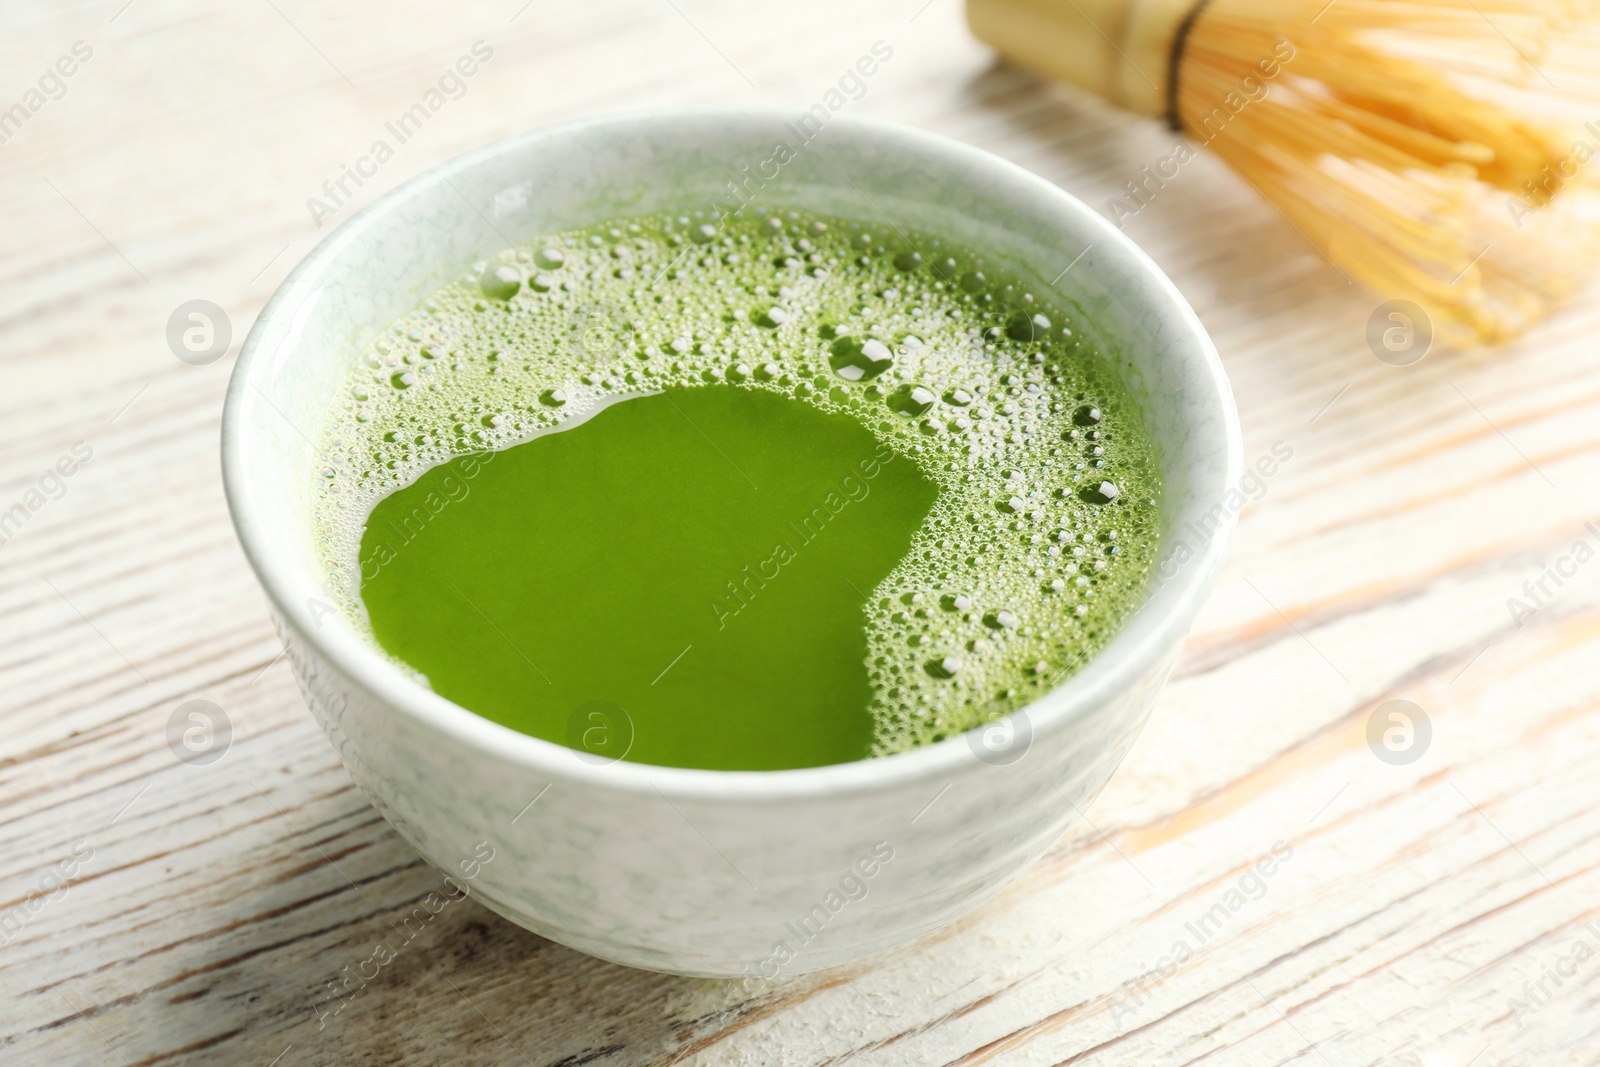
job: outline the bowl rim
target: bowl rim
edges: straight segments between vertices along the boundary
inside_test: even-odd
[[[891,755],[815,767],[764,771],[728,771],[615,761],[598,765],[575,757],[573,750],[493,722],[416,683],[339,615],[324,619],[288,594],[297,585],[319,583],[265,533],[260,517],[277,502],[252,484],[251,426],[271,403],[251,396],[281,346],[266,347],[273,324],[300,311],[325,266],[408,199],[509,152],[591,128],[706,119],[782,121],[791,116],[778,107],[710,105],[628,110],[552,124],[499,140],[446,160],[388,191],[331,231],[292,269],[255,319],[231,373],[221,425],[221,459],[226,500],[242,549],[278,616],[345,677],[385,707],[485,754],[559,781],[671,798],[757,802],[857,794],[955,776],[977,763],[964,733]],[[1197,343],[1209,389],[1206,396],[1186,398],[1212,407],[1222,422],[1224,487],[1238,482],[1242,463],[1241,433],[1232,392],[1219,357],[1199,318],[1165,273],[1117,227],[1057,185],[1001,157],[962,142],[900,123],[838,114],[829,121],[830,136],[840,129],[919,152],[932,166],[957,159],[992,171],[999,177],[1044,194],[1077,230],[1126,258],[1145,279],[1147,306],[1160,307]],[[1150,623],[1155,596],[1147,595],[1109,643],[1082,668],[1023,707],[1037,745],[1042,734],[1056,733],[1137,681],[1191,624],[1220,569],[1237,514],[1229,512],[1215,533],[1162,588],[1162,616]]]

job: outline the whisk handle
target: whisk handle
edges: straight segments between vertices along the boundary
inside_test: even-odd
[[[1170,117],[1175,48],[1191,16],[1206,0],[967,0],[967,20],[973,33],[1019,65],[1084,88],[1125,109],[1150,116]]]

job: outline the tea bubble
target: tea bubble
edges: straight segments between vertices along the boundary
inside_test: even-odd
[[[1042,339],[1051,326],[1050,320],[1042,314],[1029,315],[1025,312],[1019,312],[1009,319],[1006,333],[1015,341],[1030,342]]]
[[[835,340],[831,348],[830,365],[838,376],[852,382],[877,378],[893,366],[893,356],[883,343],[875,339],[862,340],[848,335]]]
[[[485,295],[496,300],[508,300],[518,292],[522,284],[522,274],[514,267],[507,265],[499,265],[486,272],[481,279],[479,285]]]
[[[1080,496],[1084,501],[1092,504],[1103,505],[1111,503],[1120,497],[1120,490],[1114,483],[1107,481],[1102,481],[1098,485],[1086,488],[1081,491]]]
[[[915,385],[903,385],[890,394],[887,403],[890,409],[902,415],[911,416],[920,416],[929,410],[936,401],[935,395],[924,387]]]

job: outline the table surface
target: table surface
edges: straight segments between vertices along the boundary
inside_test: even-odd
[[[480,38],[494,50],[483,70],[358,191],[355,205],[468,148],[550,121],[647,104],[762,101],[809,107],[878,39],[894,53],[847,109],[936,130],[1016,161],[1098,206],[1171,148],[1173,135],[1002,65],[966,34],[957,0],[829,0],[777,10],[710,0],[313,5],[303,0],[112,0],[0,8],[0,109],[18,101],[78,41],[92,54],[0,149],[0,512],[24,504],[0,564],[0,1062],[33,1064],[742,1063],[1491,1065],[1600,1063],[1600,713],[1600,524],[1600,373],[1591,341],[1600,313],[1578,305],[1510,347],[1392,367],[1373,358],[1364,331],[1379,298],[1349,285],[1215,159],[1196,159],[1126,226],[1191,300],[1222,353],[1242,414],[1246,459],[1293,450],[1244,510],[1228,564],[1141,739],[1088,815],[1000,897],[944,930],[845,970],[795,978],[753,1001],[726,984],[628,971],[543,940],[467,901],[448,909],[334,1017],[318,1018],[329,980],[371,952],[438,879],[362,797],[304,708],[224,509],[217,426],[233,353],[266,297],[321,235],[306,204]],[[232,719],[232,747],[206,767],[179,762],[166,744],[168,716],[190,698],[215,701]],[[174,308],[203,297],[227,309],[234,348],[209,366],[180,363],[164,338]],[[1423,708],[1432,733],[1402,765],[1378,759],[1367,738],[1376,708],[1398,698]],[[62,479],[46,473],[75,447],[93,455]],[[1275,848],[1289,856],[1258,881],[1246,869]]]

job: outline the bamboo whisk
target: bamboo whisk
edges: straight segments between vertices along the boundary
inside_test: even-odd
[[[1428,312],[1441,339],[1458,343],[1501,340],[1520,332],[1582,286],[1600,254],[1600,97],[1600,35],[1590,18],[1600,3],[1536,0],[967,0],[972,31],[1022,66],[1075,83],[1129,110],[1160,117],[1217,153],[1274,205],[1337,270],[1387,298],[1413,300]]]

